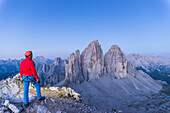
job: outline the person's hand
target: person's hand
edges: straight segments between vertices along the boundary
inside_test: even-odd
[[[40,83],[40,81],[41,80],[37,79],[37,82]]]

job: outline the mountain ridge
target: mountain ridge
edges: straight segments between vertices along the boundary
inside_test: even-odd
[[[82,103],[87,103],[98,108],[102,108],[105,111],[109,111],[113,112],[116,109],[120,109],[124,112],[131,113],[135,112],[142,113],[147,112],[145,113],[156,112],[168,112],[168,107],[169,101],[165,95],[163,97],[160,92],[162,88],[159,82],[154,80],[147,74],[140,70],[136,70],[134,66],[127,60],[126,56],[120,48],[116,45],[111,46],[111,47],[106,54],[103,54],[103,50],[97,40],[95,40],[86,47],[82,53],[78,50],[70,54],[69,60],[63,60],[60,58],[56,58],[52,63],[48,65],[44,64],[40,66],[37,70],[41,81],[41,86],[49,86],[47,87],[54,86],[50,89],[56,89],[56,86],[65,87],[69,87],[81,95],[82,99]]]

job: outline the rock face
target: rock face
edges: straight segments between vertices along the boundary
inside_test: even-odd
[[[69,82],[79,83],[85,81],[92,81],[92,80],[100,78],[104,76],[110,76],[113,78],[121,79],[122,78],[126,78],[127,76],[128,75],[134,77],[136,77],[137,73],[138,73],[134,66],[128,62],[126,57],[125,55],[117,45],[112,45],[111,47],[105,55],[103,57],[103,51],[97,40],[94,40],[94,41],[90,43],[86,49],[80,54],[79,50],[78,50],[70,55],[69,64],[67,64],[65,68],[66,72],[66,80],[71,81]]]
[[[98,41],[94,40],[96,41],[91,42],[88,46],[82,53],[83,54],[80,55],[79,51],[70,55],[70,58],[69,63],[66,70],[67,75],[67,79],[74,83],[71,83],[67,82],[66,86],[70,87],[82,95],[82,99],[83,98],[85,103],[90,103],[91,105],[95,105],[101,108],[123,108],[126,106],[130,107],[134,100],[137,102],[141,102],[139,105],[143,104],[142,102],[147,101],[153,99],[146,98],[155,94],[159,96],[159,92],[162,88],[163,87],[159,84],[148,75],[142,71],[138,70],[135,69],[133,65],[130,64],[127,60],[125,55],[117,45],[113,45],[105,55],[103,58],[103,52],[100,45],[99,46]],[[83,82],[80,84],[75,84],[75,82],[79,79],[73,80],[71,79],[76,76],[77,79],[79,76],[83,76],[84,80],[85,81],[89,81],[91,82]],[[125,108],[124,111],[128,111],[126,110],[130,108]],[[133,112],[133,110],[131,110],[127,112]],[[161,99],[159,97],[158,103]],[[145,112],[145,108],[144,110],[141,112]],[[153,101],[155,101],[154,98]]]
[[[94,40],[94,41],[90,43],[86,49],[82,52],[81,57],[81,61],[82,71],[84,78],[86,81],[96,79],[98,78],[103,74],[104,70],[104,62],[103,51],[97,40]]]
[[[15,76],[14,79],[10,78],[9,78],[5,80],[0,81],[0,98],[10,98],[15,97],[18,93],[20,89],[21,83],[20,81],[19,83],[20,79],[20,75],[19,74]]]
[[[125,55],[117,45],[113,45],[105,55],[104,58],[104,63],[106,71],[106,74],[108,74],[112,76],[117,78],[121,78],[126,77],[127,73],[127,62],[126,57]]]
[[[65,76],[66,80],[68,80],[72,82],[76,82],[74,83],[78,82],[79,83],[83,81],[84,79],[83,74],[82,76],[81,66],[80,51],[78,50],[76,50],[76,52],[71,54],[69,58],[69,64],[66,64],[65,68],[66,72],[65,75],[66,73],[66,78]]]
[[[104,62],[103,51],[97,40],[95,40],[89,44],[87,48],[83,51],[81,55],[80,54],[79,50],[78,50],[74,53],[71,54],[69,59],[69,63],[70,64],[66,65],[66,80],[68,80],[75,83],[79,83],[85,81],[91,81],[91,80],[99,78],[104,72]]]
[[[103,55],[103,51],[97,40],[95,40],[89,44],[87,48],[83,51],[81,55],[80,54],[79,50],[78,50],[70,55],[69,63],[66,67],[66,79],[70,81],[75,83],[78,82],[86,81],[90,81],[94,79],[97,79],[103,76],[111,75],[112,77],[121,78],[126,77],[128,70],[133,70],[129,68],[128,67],[128,63],[125,55],[117,45],[113,45],[105,55],[104,57]]]
[[[5,80],[0,81],[0,113],[18,113],[22,112],[27,113],[33,112],[31,113],[55,113],[59,110],[64,108],[69,111],[71,108],[67,107],[69,106],[75,104],[73,105],[80,103],[81,105],[81,107],[79,105],[75,112],[79,112],[80,109],[78,108],[82,108],[85,107],[84,104],[81,104],[82,98],[81,98],[80,94],[79,94],[69,87],[61,87],[63,88],[55,87],[41,87],[41,94],[47,98],[40,104],[37,103],[37,98],[35,98],[35,94],[34,96],[36,90],[30,84],[29,95],[29,102],[31,102],[31,103],[28,108],[24,108],[23,106],[24,102],[23,97],[23,87],[20,78],[20,74],[18,74],[12,78],[9,78]],[[72,112],[74,112],[74,108],[72,108]],[[34,98],[30,100],[33,96]]]
[[[41,86],[45,86],[49,84],[49,85],[53,85],[56,84],[65,79],[65,65],[67,62],[67,60],[63,60],[59,57],[57,58],[56,58],[52,64],[48,65],[44,64],[38,68],[38,71],[37,71],[41,82]]]

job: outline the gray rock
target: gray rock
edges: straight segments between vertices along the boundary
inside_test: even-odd
[[[11,98],[15,96],[19,91],[19,85],[22,83],[16,78],[20,76],[21,75],[17,74],[14,79],[10,78],[7,79],[3,81],[0,81],[0,98]]]
[[[7,112],[3,112],[6,113],[12,113],[9,111],[5,111]]]
[[[13,104],[9,104],[8,106],[11,111],[15,113],[19,113],[22,109],[22,107],[17,106]]]
[[[63,60],[59,57],[57,58],[56,58],[52,64],[48,65],[44,64],[37,69],[39,71],[37,71],[41,82],[40,83],[41,86],[47,86],[49,83],[49,85],[53,85],[56,84],[65,79],[65,65],[67,62],[67,60]]]
[[[106,74],[110,75],[117,78],[122,78],[126,77],[127,73],[127,63],[128,63],[126,59],[126,56],[125,55],[117,45],[112,45],[112,46],[106,54],[105,53],[104,59],[104,63],[106,71]]]
[[[37,113],[51,113],[45,106],[39,105],[37,109]]]
[[[58,111],[55,113],[67,113],[63,111],[62,111]]]
[[[79,50],[75,51],[77,52],[71,54],[69,60],[69,64],[66,65],[66,80],[68,80],[75,83],[79,83],[84,81],[88,81],[96,79],[102,76],[104,72],[104,62],[103,51],[97,40],[95,40],[89,44],[87,48],[83,51],[81,55],[80,54]]]
[[[55,113],[62,113],[62,111],[58,111]]]
[[[8,106],[9,102],[9,100],[5,100],[3,105],[6,106]]]
[[[84,78],[86,81],[96,79],[102,76],[102,75],[104,71],[104,62],[103,51],[97,40],[95,40],[89,44],[87,48],[84,48],[86,49],[82,52],[81,57],[81,63],[82,71]]]
[[[3,106],[1,107],[0,108],[0,113],[3,112],[7,111],[8,109],[8,107]]]
[[[118,113],[123,113],[123,111],[122,110],[118,110]]]
[[[69,58],[69,64],[66,64],[65,68],[66,72],[66,74],[65,72],[66,76],[65,79],[72,82],[76,83],[80,83],[80,82],[84,81],[84,78],[82,74],[81,67],[81,66],[80,51],[78,50],[76,50],[76,52],[71,54]]]

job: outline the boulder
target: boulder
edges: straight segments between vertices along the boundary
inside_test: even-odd
[[[9,100],[5,100],[3,105],[6,106],[8,106],[9,102]]]
[[[20,81],[19,81],[16,79],[9,78],[5,80],[0,82],[0,97],[3,98],[10,98],[14,96],[19,92],[20,88],[19,86],[21,86],[18,84],[21,84]]]
[[[9,100],[5,100],[3,105],[9,108],[12,112],[17,113],[19,113],[22,109],[22,107],[12,104],[11,104]]]
[[[9,104],[8,107],[11,111],[15,113],[20,113],[18,112],[22,111],[23,108],[15,105],[13,104]]]

